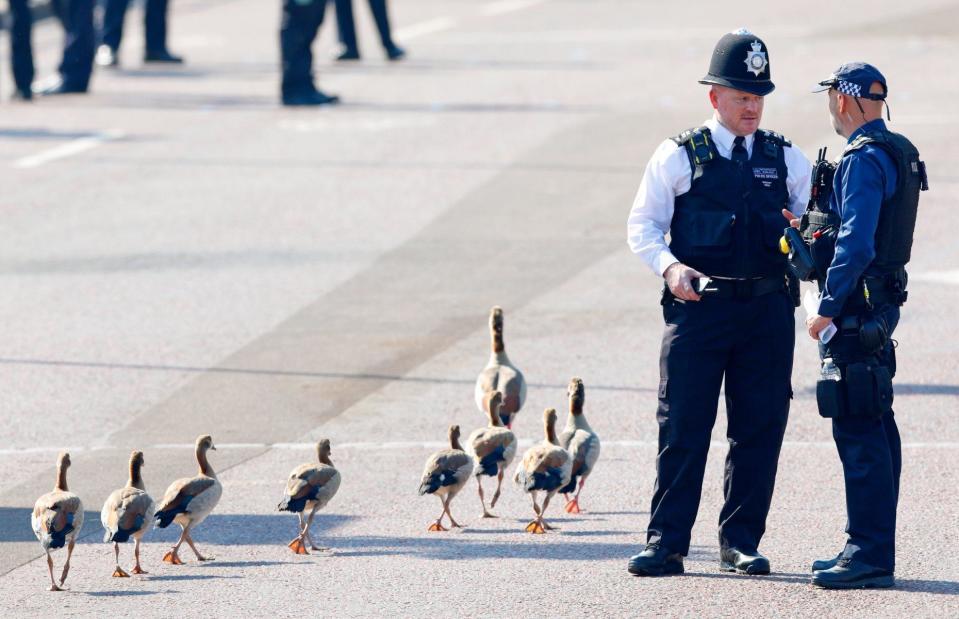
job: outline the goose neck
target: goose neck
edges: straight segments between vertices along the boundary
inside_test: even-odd
[[[68,467],[58,463],[57,472],[57,479],[56,483],[55,490],[68,491],[67,476],[67,469]]]
[[[210,465],[207,456],[208,447],[202,446],[198,446],[196,452],[196,456],[199,467],[200,474],[210,477],[216,477],[215,472]]]
[[[141,490],[145,490],[145,485],[142,478],[141,469],[141,464],[136,459],[130,462],[129,478],[128,485],[133,488],[137,488]]]

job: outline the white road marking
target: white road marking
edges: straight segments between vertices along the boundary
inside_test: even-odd
[[[37,154],[15,160],[12,164],[13,168],[25,169],[34,168],[53,161],[79,154],[97,147],[107,142],[114,141],[124,137],[124,133],[118,130],[110,130],[79,138]]]
[[[925,272],[909,274],[909,279],[913,281],[919,281],[937,283],[942,283],[954,285],[959,285],[959,268],[952,270],[930,271]]]
[[[416,23],[397,29],[394,33],[394,37],[399,41],[407,41],[422,36],[439,32],[453,28],[457,23],[454,19],[447,17],[438,17],[436,18]]]
[[[546,0],[501,0],[483,5],[480,10],[480,13],[485,16],[493,16],[500,15],[520,10],[540,4]]]
[[[441,449],[449,445],[447,441],[392,441],[388,442],[351,442],[333,443],[332,450],[402,450]],[[315,442],[293,443],[224,443],[216,445],[218,450],[239,449],[273,449],[310,450],[315,449]],[[100,447],[51,447],[0,449],[0,456],[46,453],[58,453],[64,451],[75,453],[98,451],[110,448]],[[902,449],[959,449],[959,442],[946,441],[942,442],[919,441],[902,443]],[[619,440],[601,442],[604,448],[636,448],[657,447],[657,440]],[[833,441],[784,441],[783,448],[834,448]],[[191,450],[195,448],[195,443],[163,443],[148,446],[144,449],[174,449]],[[540,441],[529,439],[519,439],[519,447],[528,447]],[[727,441],[711,441],[711,448],[721,448],[728,445]]]

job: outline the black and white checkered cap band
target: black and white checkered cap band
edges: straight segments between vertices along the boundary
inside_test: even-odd
[[[860,85],[840,79],[838,79],[834,87],[840,92],[844,94],[856,97],[862,96],[862,90]]]

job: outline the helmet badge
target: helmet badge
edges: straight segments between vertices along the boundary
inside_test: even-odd
[[[761,51],[762,47],[758,40],[751,43],[752,51],[748,51],[745,62],[748,71],[752,73],[757,77],[766,70],[768,64],[765,52]]]

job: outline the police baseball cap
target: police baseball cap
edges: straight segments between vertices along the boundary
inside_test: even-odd
[[[826,79],[820,82],[811,92],[821,92],[834,88],[841,93],[852,96],[878,101],[884,101],[888,92],[888,88],[885,78],[877,68],[867,63],[861,62],[851,62],[842,65],[838,68]],[[870,93],[871,85],[876,82],[881,83],[883,93]]]
[[[764,42],[758,37],[743,27],[739,30],[724,35],[715,46],[707,75],[698,83],[720,85],[764,97],[776,88],[770,79],[770,70],[768,50]]]

